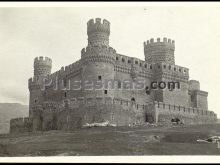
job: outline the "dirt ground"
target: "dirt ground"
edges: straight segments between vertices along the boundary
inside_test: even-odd
[[[220,124],[215,124],[211,125],[204,125],[182,126],[171,126],[167,127],[157,126],[120,127],[101,127],[85,128],[73,131],[53,131],[21,134],[17,135],[11,135],[7,137],[0,137],[0,156],[75,156],[88,156],[111,155],[189,155],[220,155],[220,149],[217,148],[217,144],[211,143],[198,142],[195,140],[205,138],[216,135],[220,135]]]

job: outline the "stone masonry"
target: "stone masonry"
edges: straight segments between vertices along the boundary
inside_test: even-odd
[[[28,84],[30,93],[29,108],[29,118],[11,120],[11,132],[22,131],[35,131],[59,129],[69,130],[79,128],[86,123],[103,122],[108,121],[119,126],[123,126],[132,124],[157,123],[171,123],[172,118],[178,118],[186,124],[212,123],[217,121],[217,115],[213,112],[208,110],[207,99],[208,93],[201,90],[199,82],[195,80],[189,80],[189,70],[188,68],[175,65],[175,59],[174,54],[175,48],[175,44],[174,40],[163,38],[151,39],[143,43],[144,49],[145,60],[142,60],[117,53],[109,44],[110,28],[110,22],[104,19],[97,18],[88,21],[87,26],[88,43],[87,47],[82,49],[81,54],[81,59],[53,73],[51,73],[52,61],[49,57],[36,57],[34,61],[34,77],[29,79]],[[153,89],[149,87],[152,82],[178,82],[181,89]],[[125,82],[129,80],[134,86],[138,86],[140,80],[143,81],[143,88],[138,90],[133,88],[129,89],[124,89]],[[93,88],[88,90],[85,82],[98,82],[104,87],[99,89]],[[76,86],[75,81],[81,84],[80,88],[73,88]],[[106,85],[110,80],[110,86]]]

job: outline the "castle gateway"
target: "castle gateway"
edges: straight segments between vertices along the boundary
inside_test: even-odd
[[[29,118],[24,118],[12,119],[10,124],[11,132],[18,131],[33,131],[59,129],[63,129],[67,130],[79,127],[86,123],[103,122],[107,121],[118,126],[123,126],[132,124],[157,123],[170,123],[177,118],[185,124],[212,123],[217,121],[217,115],[212,111],[208,111],[207,98],[208,92],[200,90],[200,85],[198,81],[194,80],[189,80],[189,69],[181,66],[175,65],[175,59],[174,55],[175,47],[175,41],[165,38],[151,39],[143,43],[144,49],[145,60],[142,60],[117,53],[109,44],[110,28],[110,22],[97,18],[88,21],[87,26],[88,43],[87,47],[82,49],[81,54],[81,59],[67,66],[63,67],[54,73],[51,73],[52,61],[49,57],[36,57],[34,61],[34,77],[29,79],[28,85],[30,93],[29,110]]]

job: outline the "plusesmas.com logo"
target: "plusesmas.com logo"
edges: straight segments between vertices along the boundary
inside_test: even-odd
[[[82,90],[80,89],[87,90],[101,90],[105,89],[118,90],[146,90],[146,92],[153,90],[163,89],[167,89],[170,91],[181,88],[180,83],[181,82],[175,81],[154,81],[150,82],[146,80],[142,79],[134,79],[136,80],[130,79],[119,80],[115,79],[108,79],[100,80],[102,79],[96,80],[78,80],[64,79],[60,79],[58,77],[51,79],[45,78],[39,79],[41,87],[41,90],[45,90],[52,87],[53,90]]]

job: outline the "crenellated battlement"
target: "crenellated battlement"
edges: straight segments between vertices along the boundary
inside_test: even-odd
[[[87,61],[99,62],[114,63],[115,63],[116,50],[111,47],[108,47],[104,45],[97,45],[95,46],[87,46],[85,50],[85,48],[82,49],[81,54],[81,58],[83,62],[83,63]]]
[[[152,37],[151,39],[144,42],[144,48],[145,60],[151,63],[165,62],[168,63],[175,64],[174,52],[175,50],[175,41],[170,39],[164,38],[163,39],[157,38],[156,42]]]
[[[34,60],[34,65],[47,65],[52,66],[52,61],[49,57],[45,57],[41,56],[40,57],[36,57]]]
[[[110,26],[110,22],[104,19],[102,22],[101,18],[96,18],[95,20],[93,19],[89,20],[87,24],[87,28],[88,42],[88,46],[95,46],[104,45],[108,47],[109,45]]]
[[[151,63],[141,60],[137,58],[125,56],[124,55],[116,54],[116,60],[115,67],[115,71],[127,73],[130,73],[131,71],[131,67],[135,67],[135,69],[140,73],[138,74],[142,77],[146,77],[145,75],[155,74],[155,76],[162,75],[160,74],[166,73],[163,75],[167,75],[166,74],[178,76],[186,79],[187,80],[188,80],[189,74],[189,70],[188,68],[163,62],[159,63]]]
[[[198,108],[188,107],[181,106],[168,104],[161,102],[154,101],[154,106],[160,111],[168,110],[174,112],[184,113],[196,115],[209,117],[213,118],[217,118],[217,115],[212,111],[210,111]]]
[[[25,123],[32,122],[32,119],[28,117],[22,117],[18,118],[14,118],[10,120],[10,126],[24,125],[23,124]]]
[[[101,54],[107,55],[111,55],[116,54],[116,50],[114,48],[106,46],[107,45],[98,45],[91,47],[92,46],[87,46],[87,47],[82,49],[81,52],[81,56],[83,57],[85,55],[91,55],[88,53],[93,53],[92,55],[96,54],[99,55],[103,55]]]
[[[174,77],[177,78],[179,77],[181,79],[185,79],[183,80],[188,81],[189,75],[189,69],[185,67],[182,67],[177,65],[169,64],[165,62],[161,62],[163,63],[158,63],[153,65],[153,69],[155,74],[155,77],[160,76],[165,76],[169,77],[173,79]]]
[[[52,60],[50,58],[41,56],[40,57],[36,57],[34,60],[34,76],[40,76],[45,75],[43,76],[48,75],[51,73],[52,64]]]
[[[167,38],[165,36],[162,40],[162,38],[158,38],[155,40],[156,39],[152,38],[151,39],[146,41],[145,43],[144,41],[144,47],[149,47],[154,46],[152,47],[157,46],[165,46],[163,45],[168,46],[171,48],[175,48],[175,41]]]
[[[87,34],[90,35],[91,33],[100,32],[105,33],[109,35],[110,33],[110,22],[105,19],[102,20],[101,18],[97,18],[94,20],[95,19],[90,19],[87,23]]]
[[[11,119],[10,122],[10,133],[18,133],[27,132],[31,132],[32,130],[33,125],[33,121],[32,118],[26,117],[22,117],[24,118],[19,118]]]
[[[115,71],[125,72],[125,73],[129,71],[130,70],[131,70],[132,65],[136,69],[141,73],[142,73],[146,72],[147,74],[152,73],[153,73],[153,64],[147,62],[134,57],[129,57],[124,55],[118,54],[116,54]]]
[[[62,77],[72,73],[76,73],[80,71],[82,66],[82,62],[81,59],[71,64],[66,66],[63,66],[60,68],[61,69],[47,76],[48,79],[54,79],[58,77]],[[31,80],[30,81],[31,83]]]
[[[60,71],[59,69],[59,74],[65,74],[63,75],[69,74],[74,72],[78,72],[81,68],[82,67],[82,63],[81,59],[67,66],[63,67],[61,67]]]

